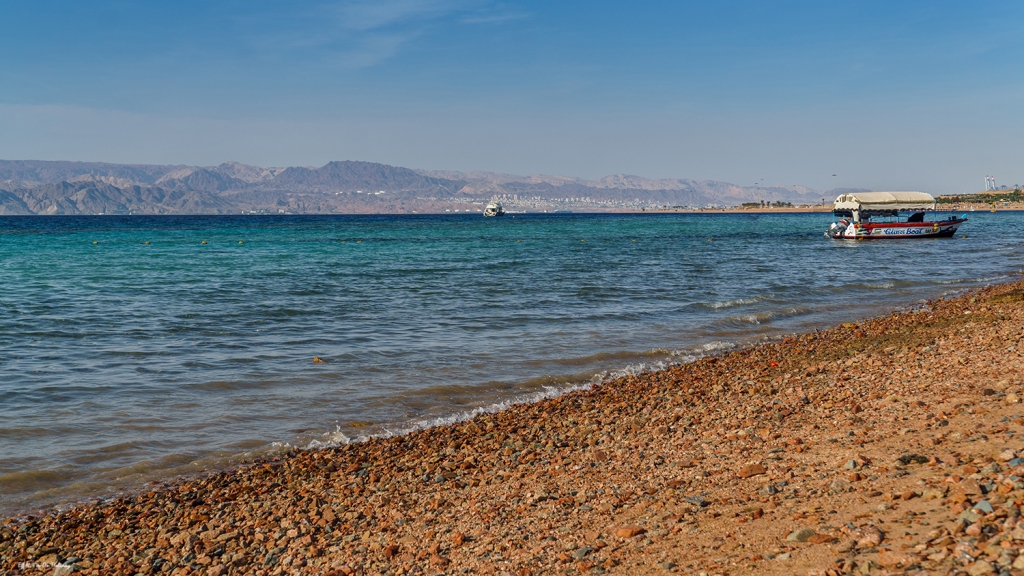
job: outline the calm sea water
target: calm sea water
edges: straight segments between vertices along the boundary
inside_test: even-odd
[[[1024,220],[1016,213],[974,213],[955,239],[853,243],[824,239],[830,215],[525,215],[488,220],[479,216],[95,217],[0,217],[0,512],[8,514],[132,490],[149,481],[215,469],[271,452],[405,430],[588,384],[627,370],[640,371],[774,335],[825,327],[1007,277],[1024,269]]]

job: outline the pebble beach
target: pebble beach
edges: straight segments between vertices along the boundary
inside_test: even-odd
[[[295,453],[200,477],[153,485],[150,491],[33,517],[21,516],[0,521],[0,572],[7,574],[199,574],[203,575],[500,574],[1024,574],[1024,524],[1017,526],[1024,497],[1024,281],[1015,280],[827,330],[798,335],[636,376],[627,376],[555,398],[401,436]]]

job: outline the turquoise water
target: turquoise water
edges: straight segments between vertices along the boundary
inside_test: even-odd
[[[12,513],[135,489],[146,482],[214,469],[276,451],[399,432],[596,382],[622,372],[640,371],[772,336],[828,326],[1004,278],[1024,268],[1023,223],[1016,213],[975,213],[954,239],[866,242],[831,241],[823,237],[830,215],[525,215],[488,220],[478,216],[1,217],[0,230],[0,512]]]

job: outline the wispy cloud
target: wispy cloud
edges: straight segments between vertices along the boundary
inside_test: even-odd
[[[273,31],[262,35],[257,41],[260,51],[298,50],[311,52],[310,59],[321,65],[350,69],[370,68],[391,59],[424,35],[433,27],[445,21],[469,25],[498,24],[525,18],[529,15],[490,0],[346,0],[318,6],[301,14],[294,14],[286,21],[273,25]]]
[[[519,12],[507,12],[508,13],[466,16],[459,21],[466,24],[493,24],[516,20],[521,20],[529,17],[529,13]]]
[[[323,43],[325,61],[340,68],[359,69],[370,68],[390,59],[421,35],[431,24],[441,19],[452,16],[467,8],[468,0],[348,0],[323,6],[318,19],[319,37]]]
[[[428,21],[447,16],[465,10],[475,3],[464,0],[381,0],[373,1],[358,0],[337,3],[328,9],[335,14],[337,25],[343,29],[369,31],[400,24]]]
[[[335,61],[340,67],[357,69],[372,67],[396,55],[401,49],[415,38],[416,34],[410,31],[405,33],[379,34],[368,35],[360,39],[357,46],[338,52],[335,56]]]
[[[509,7],[503,4],[494,4],[481,7],[471,13],[463,15],[458,21],[465,24],[497,24],[512,21],[525,19],[530,17],[529,13]]]

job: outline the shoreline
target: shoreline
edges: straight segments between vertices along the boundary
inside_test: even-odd
[[[708,213],[713,214],[717,213],[738,214],[748,213],[753,214],[788,214],[797,213],[804,214],[815,213],[832,214],[832,204],[824,206],[808,206],[777,208],[743,208],[737,207],[713,209],[683,209],[649,210],[645,212],[658,213],[680,213],[695,214]],[[956,204],[938,204],[936,212],[980,212],[988,213],[992,212],[990,205],[977,203],[960,203]],[[1024,210],[1024,203],[1012,203],[1008,206],[997,205],[995,212],[1011,212]]]
[[[734,207],[716,208],[677,209],[669,208],[600,210],[596,209],[577,209],[560,212],[556,211],[507,211],[506,214],[513,217],[517,215],[568,214],[720,214],[832,214],[832,205],[824,206],[765,207],[751,208]],[[165,217],[201,216],[206,217],[270,217],[293,216],[466,216],[483,216],[478,212],[435,212],[408,211],[404,212],[297,212],[260,214],[244,213],[236,214],[196,213],[126,214],[0,214],[0,218],[61,217],[71,218]],[[974,203],[939,204],[936,212],[1011,212],[1024,211],[1024,201],[1004,206],[1000,204],[992,211],[990,204]]]
[[[92,506],[120,499],[131,498],[150,491],[152,486],[168,486],[205,478],[211,475],[245,468],[259,462],[272,461],[298,453],[336,448],[349,444],[358,445],[370,441],[386,440],[434,428],[456,425],[480,416],[492,414],[612,383],[620,379],[619,374],[658,372],[679,365],[737,350],[742,350],[783,339],[799,332],[781,330],[775,333],[750,335],[734,340],[701,340],[694,345],[672,350],[672,356],[663,348],[633,352],[632,363],[602,366],[595,374],[577,378],[580,374],[555,374],[561,384],[556,388],[532,389],[465,408],[460,408],[427,417],[416,417],[398,422],[398,426],[385,426],[375,422],[360,422],[360,428],[320,432],[301,440],[267,440],[261,445],[248,451],[216,456],[201,454],[190,464],[191,470],[151,475],[92,494],[82,494],[74,498],[52,499],[48,502],[0,509],[0,520],[40,516],[83,506]],[[905,302],[879,307],[878,312],[912,306],[913,298],[908,298]],[[809,330],[828,329],[830,322],[816,322]],[[872,318],[871,313],[850,316],[854,322]],[[655,355],[655,352],[664,352],[666,356]],[[367,425],[376,431],[367,432]]]
[[[1022,391],[1020,353],[1024,348],[1024,281],[1017,280],[930,302],[923,307],[757,345],[635,376],[628,376],[546,400],[398,436],[295,454],[166,484],[144,494],[79,506],[58,514],[0,522],[0,573],[53,573],[53,563],[68,562],[87,574],[289,574],[454,573],[467,568],[474,573],[798,573],[835,568],[837,555],[852,563],[898,566],[927,563],[951,567],[955,554],[932,560],[910,557],[916,549],[889,533],[870,546],[842,547],[857,533],[872,542],[894,515],[938,528],[980,502],[985,470],[1000,486],[990,490],[1024,502],[1024,490],[976,461],[1004,452],[1005,432],[979,442],[977,421],[1009,429],[1023,426],[998,421],[1016,410]],[[955,522],[947,532],[930,539],[923,550],[940,556],[931,542],[946,538],[973,546],[983,541]],[[921,463],[896,461],[909,447],[928,457]],[[802,526],[815,534],[789,540]],[[959,377],[969,369],[979,378]]]

